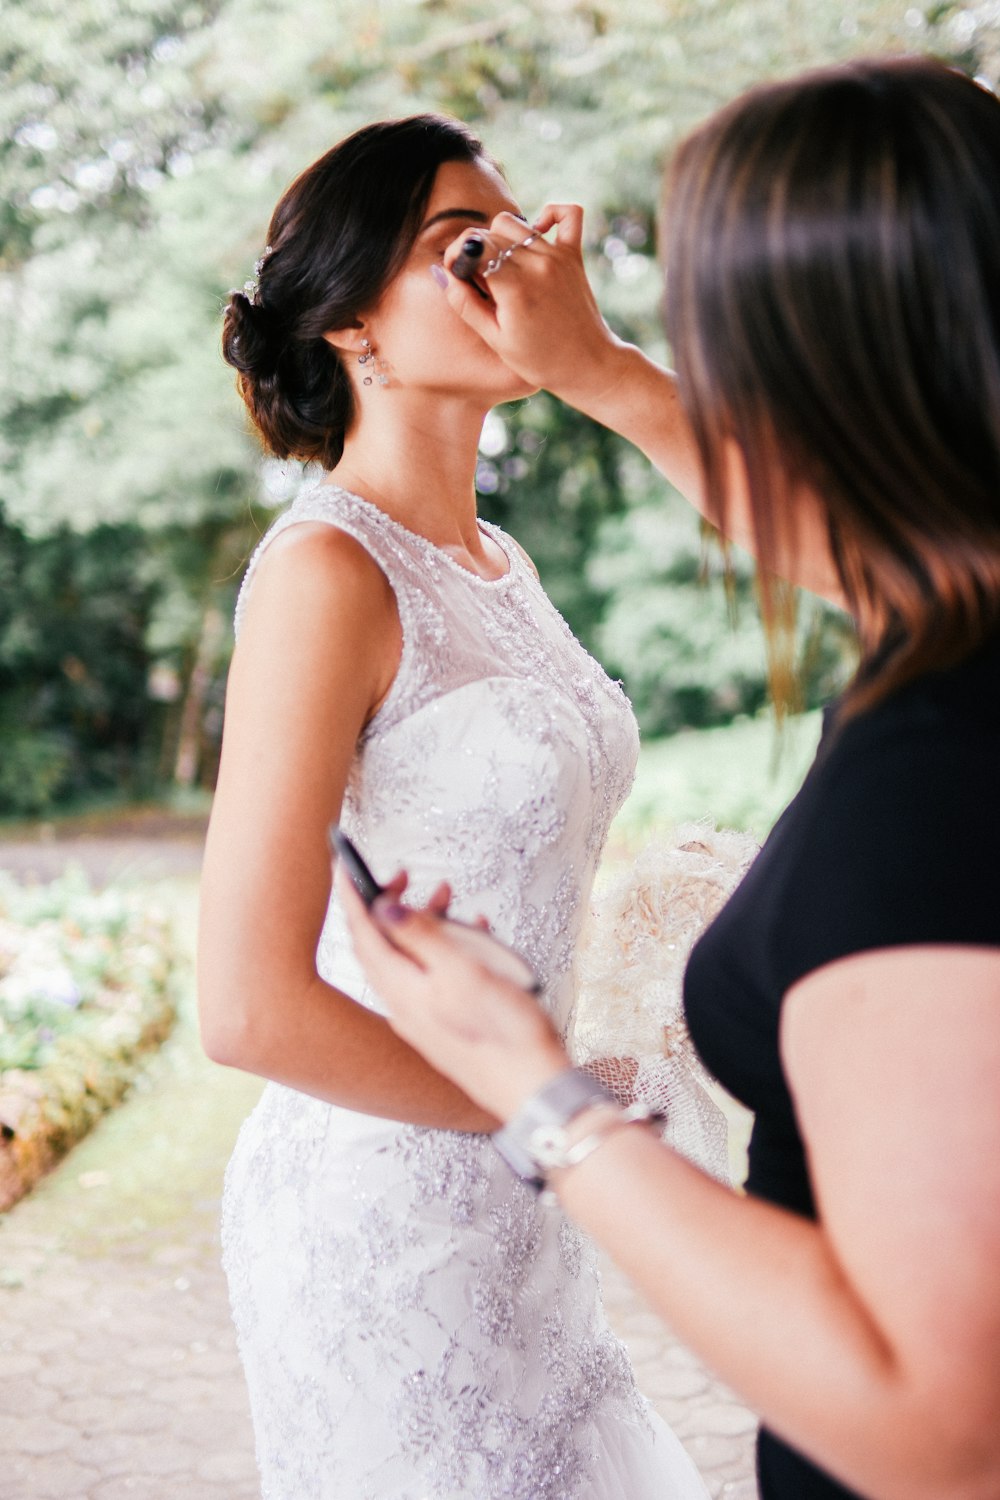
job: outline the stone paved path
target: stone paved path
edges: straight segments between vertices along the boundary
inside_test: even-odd
[[[240,1121],[256,1099],[259,1082],[208,1063],[198,1046],[189,996],[181,1023],[126,1102],[100,1125],[31,1196],[0,1220],[0,1497],[4,1500],[251,1500],[258,1495],[246,1398],[236,1356],[218,1253],[218,1212],[222,1170]],[[609,1264],[605,1288],[612,1322],[631,1350],[640,1384],[685,1443],[717,1500],[757,1500],[751,1473],[754,1420],[664,1329]],[[187,931],[193,932],[197,878],[173,878],[167,888]]]

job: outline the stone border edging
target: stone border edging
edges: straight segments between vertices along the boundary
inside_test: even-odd
[[[136,1007],[97,1018],[93,1027],[58,1039],[52,1060],[38,1070],[10,1069],[0,1075],[0,1214],[13,1206],[98,1122],[102,1115],[121,1101],[144,1066],[147,1056],[168,1037],[177,1015],[169,971],[161,986],[134,1001]]]

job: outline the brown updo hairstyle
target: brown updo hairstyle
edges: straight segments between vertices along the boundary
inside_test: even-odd
[[[232,291],[223,316],[222,355],[237,371],[237,386],[266,449],[278,457],[317,461],[329,470],[338,463],[354,409],[352,386],[336,351],[323,338],[324,332],[351,326],[378,298],[400,268],[416,238],[438,168],[445,162],[486,160],[495,165],[476,136],[458,121],[429,114],[367,125],[331,149],[291,183],[275,209],[265,241],[270,248],[260,268],[257,293],[252,299],[243,291]]]
[[[861,666],[844,699],[847,715],[867,707],[918,675],[957,664],[1000,627],[1000,101],[985,88],[933,57],[858,60],[753,90],[711,118],[682,144],[674,160],[665,196],[666,320],[684,404],[697,440],[713,519],[725,526],[724,447],[733,439],[745,457],[772,661],[776,661],[776,563],[793,534],[794,487],[803,483],[818,494],[843,591],[860,627]]]

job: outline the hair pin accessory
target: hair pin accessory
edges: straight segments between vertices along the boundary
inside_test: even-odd
[[[260,277],[264,264],[273,251],[272,245],[266,245],[260,257],[254,263],[253,276],[245,281],[242,288],[242,293],[252,305],[259,305]]]

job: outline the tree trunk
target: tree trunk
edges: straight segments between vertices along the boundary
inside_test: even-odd
[[[213,668],[223,637],[225,625],[221,611],[214,604],[204,611],[197,653],[189,679],[181,717],[174,773],[175,783],[189,789],[197,783],[202,751],[202,721],[206,698],[213,678]]]

